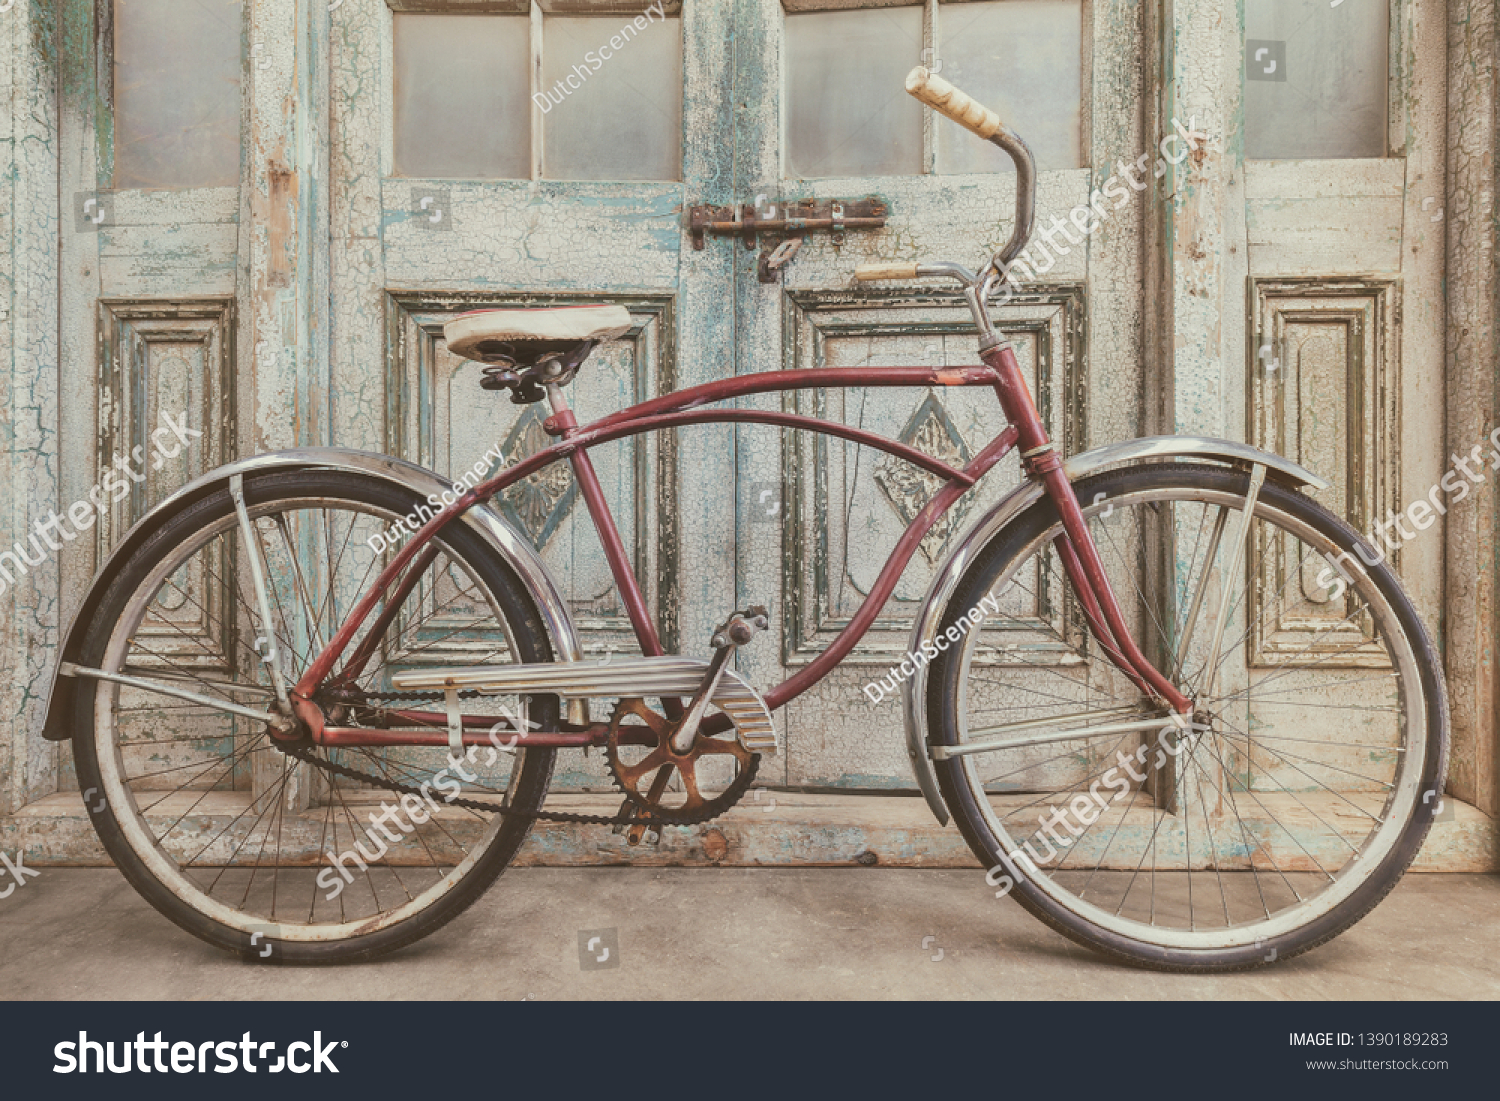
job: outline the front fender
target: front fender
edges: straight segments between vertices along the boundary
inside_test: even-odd
[[[1073,483],[1108,466],[1152,460],[1197,459],[1244,467],[1265,465],[1268,475],[1301,486],[1326,489],[1330,483],[1287,459],[1242,443],[1204,437],[1155,436],[1109,445],[1079,454],[1065,461],[1064,470]],[[1043,496],[1041,483],[1029,479],[991,508],[963,536],[937,572],[915,620],[908,653],[922,653],[922,642],[933,642],[944,607],[974,557],[996,532]],[[905,684],[903,698],[908,755],[921,791],[940,824],[947,825],[949,815],[939,793],[933,763],[928,753],[925,697],[927,668],[924,663]]]
[[[75,678],[58,676],[57,668],[63,663],[78,660],[86,627],[92,622],[107,588],[124,564],[165,515],[224,489],[232,476],[307,469],[330,469],[360,474],[408,489],[422,497],[451,488],[453,484],[434,472],[407,461],[373,453],[339,448],[307,448],[267,453],[226,465],[201,476],[161,502],[130,529],[96,576],[64,638],[54,670],[42,737],[58,742],[69,738]],[[481,502],[468,509],[460,519],[482,537],[513,569],[535,599],[558,660],[575,662],[583,657],[577,631],[562,593],[529,541],[485,502]]]

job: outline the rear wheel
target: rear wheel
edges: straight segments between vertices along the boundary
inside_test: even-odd
[[[1113,665],[1086,629],[1053,544],[1062,531],[1055,507],[1045,498],[997,533],[979,550],[943,613],[938,634],[951,646],[932,661],[926,705],[942,795],[995,888],[1078,942],[1137,964],[1166,969],[1203,971],[1244,969],[1305,951],[1352,926],[1392,888],[1421,846],[1437,804],[1446,763],[1447,713],[1438,657],[1393,573],[1353,531],[1310,499],[1270,480],[1263,484],[1238,556],[1250,478],[1243,472],[1203,464],[1143,465],[1098,475],[1075,486],[1116,596],[1145,652],[1195,701],[1192,725],[1181,730]],[[968,610],[980,609],[987,629],[969,629]]]
[[[544,800],[555,750],[479,747],[455,765],[444,747],[312,748],[315,764],[300,761],[275,746],[266,723],[147,690],[94,679],[81,684],[73,744],[80,782],[99,835],[117,866],[152,905],[190,933],[253,958],[318,963],[365,959],[411,942],[442,926],[472,903],[512,860],[532,819],[499,810],[536,811]],[[245,541],[228,491],[216,493],[163,520],[110,583],[78,663],[263,711],[274,705],[264,634],[273,634],[289,684],[295,682],[390,557],[383,534],[423,503],[409,491],[339,471],[266,474],[244,482],[246,505],[265,565],[274,629],[262,628]],[[339,725],[445,729],[440,699],[402,698],[392,691],[391,674],[417,666],[547,662],[553,657],[538,610],[513,572],[467,526],[453,522],[432,545],[436,551],[361,673],[337,694],[314,699]],[[489,697],[463,703],[466,713],[521,712],[520,700]],[[556,728],[556,696],[528,700],[530,722]],[[341,766],[417,791],[411,795],[350,779]],[[347,661],[385,603],[380,603],[343,656]]]

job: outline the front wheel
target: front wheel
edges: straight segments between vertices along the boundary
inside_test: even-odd
[[[273,962],[329,963],[371,958],[436,930],[476,900],[516,854],[545,795],[556,750],[479,748],[455,763],[439,747],[312,747],[310,764],[274,745],[266,724],[208,704],[103,680],[89,680],[79,687],[73,744],[80,785],[100,838],[119,869],[151,904],[181,927],[214,945]],[[276,701],[266,666],[272,640],[293,685],[381,571],[403,519],[425,506],[415,493],[340,471],[261,474],[244,482],[247,513],[264,567],[273,624],[264,625],[251,575],[249,547],[229,493],[221,490],[166,517],[115,575],[88,631],[78,664],[264,713]],[[422,570],[359,674],[341,663],[345,684],[316,693],[313,700],[342,726],[445,730],[441,699],[393,691],[392,674],[411,667],[551,661],[553,655],[537,607],[518,578],[472,530],[455,521],[407,569]],[[525,713],[533,726],[556,728],[557,697],[537,696]],[[521,711],[520,701],[487,698],[464,703],[466,712]],[[386,606],[383,599],[342,656],[347,662]],[[380,785],[358,782],[340,768],[375,777]]]
[[[1145,653],[1195,702],[1190,724],[1180,727],[1131,684],[1088,633],[1055,549],[1062,525],[1050,499],[1041,500],[997,533],[977,552],[940,619],[926,702],[930,741],[942,795],[998,897],[1012,893],[1026,909],[1076,941],[1135,964],[1166,970],[1242,970],[1306,951],[1352,926],[1390,891],[1421,847],[1440,795],[1447,755],[1447,710],[1438,656],[1383,555],[1310,498],[1267,479],[1246,525],[1249,474],[1201,464],[1159,464],[1104,472],[1075,486],[1116,597]]]

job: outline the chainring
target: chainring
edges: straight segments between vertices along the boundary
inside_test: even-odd
[[[637,798],[620,783],[613,753],[617,723],[612,717],[609,740],[605,752],[613,778],[631,803],[613,816],[542,810],[530,811],[457,796],[448,797],[445,801],[456,807],[526,819],[600,825],[631,825],[655,822],[684,825],[706,821],[716,816],[737,802],[753,779],[758,766],[759,756],[733,744],[750,757],[749,766],[742,764],[734,783],[716,799],[706,802],[701,812],[673,817],[659,815],[644,798]],[[316,746],[279,746],[285,754],[320,770],[394,792],[420,796],[424,794],[418,787],[403,784],[388,777],[375,775],[316,755]],[[437,701],[442,693],[411,691],[361,694],[364,707],[375,701]],[[479,697],[480,692],[464,692],[459,698]]]
[[[651,709],[642,698],[623,697],[612,712],[604,754],[613,777],[632,805],[649,820],[670,824],[688,824],[710,820],[735,805],[749,788],[758,771],[759,755],[744,747],[732,733],[727,738],[700,735],[687,754],[676,753],[670,742],[677,725]],[[706,798],[699,789],[696,770],[700,757],[728,755],[738,761],[738,771],[728,787],[712,798]],[[668,777],[656,777],[661,769],[673,769],[681,777],[685,798],[679,807],[662,806],[660,793],[655,796],[641,788],[656,778],[658,789]],[[647,754],[638,761],[627,764],[620,758],[621,732],[628,716],[641,721],[630,725],[641,739],[627,744],[647,748]]]

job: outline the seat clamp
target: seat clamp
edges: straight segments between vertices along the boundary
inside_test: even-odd
[[[1056,447],[1051,441],[1035,448],[1022,452],[1021,461],[1023,467],[1031,476],[1040,477],[1062,466],[1062,460],[1056,453]]]

